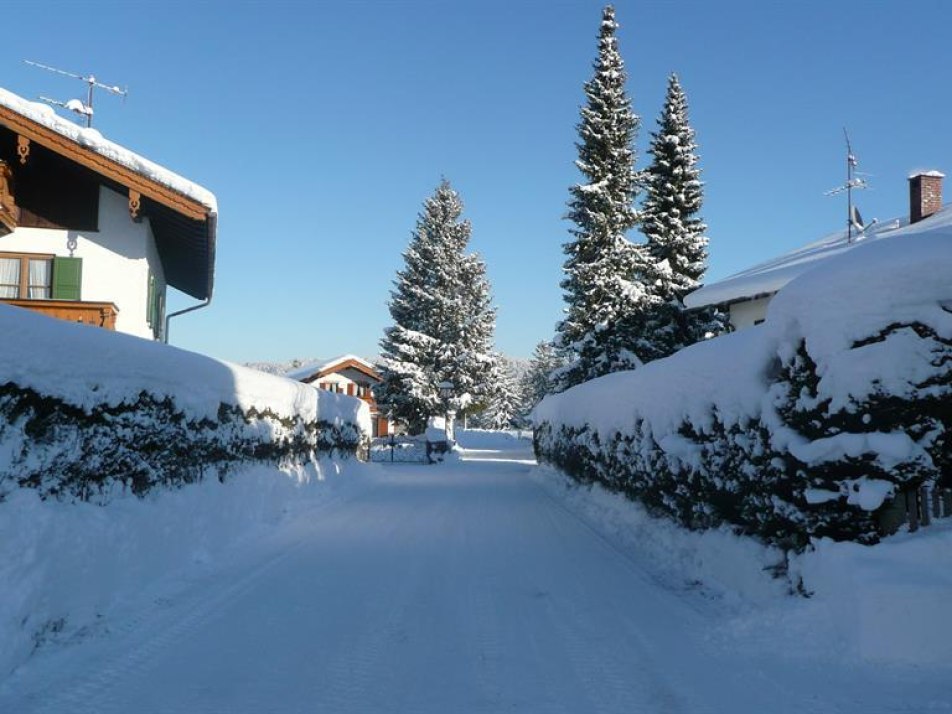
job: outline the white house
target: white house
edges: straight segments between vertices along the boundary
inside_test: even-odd
[[[366,402],[370,409],[372,425],[372,435],[375,437],[389,434],[391,430],[389,420],[380,413],[372,391],[373,386],[383,380],[371,363],[356,355],[348,354],[329,360],[320,360],[292,369],[284,374],[288,378],[311,384],[317,388],[357,397]]]
[[[0,88],[0,301],[72,321],[94,324],[150,339],[164,339],[166,291],[169,286],[207,303],[212,297],[218,205],[212,193],[104,138],[94,129],[83,128],[59,116],[47,105],[30,102]]]
[[[731,325],[736,329],[742,329],[765,321],[768,303],[778,290],[799,275],[815,266],[818,262],[850,250],[857,246],[871,241],[891,238],[898,228],[926,219],[942,208],[942,181],[944,175],[935,171],[912,174],[910,178],[910,216],[875,224],[850,240],[845,229],[831,234],[820,240],[716,282],[707,284],[687,295],[683,301],[689,309],[715,305],[728,312]]]

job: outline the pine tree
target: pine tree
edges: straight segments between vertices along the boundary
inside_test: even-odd
[[[440,399],[438,384],[447,380],[454,383],[456,396],[449,407],[458,410],[486,397],[489,379],[494,363],[492,341],[495,319],[484,262],[478,256],[464,254],[472,231],[469,222],[461,219],[463,207],[458,195],[444,179],[432,197],[426,200],[404,258],[405,266],[397,275],[389,306],[394,325],[386,329],[381,344],[380,370],[383,380],[375,389],[376,399],[395,419],[406,424],[411,434],[424,431],[428,418],[442,413],[446,405]]]
[[[577,166],[587,181],[571,187],[568,218],[576,225],[571,231],[575,240],[564,245],[566,274],[561,284],[567,304],[565,317],[557,326],[556,346],[569,355],[569,364],[557,375],[557,391],[609,372],[633,368],[641,364],[638,323],[655,301],[642,282],[648,260],[641,247],[628,241],[625,235],[640,219],[635,208],[636,183],[634,140],[641,120],[634,113],[625,90],[626,74],[617,46],[615,13],[611,5],[604,9],[599,38],[599,51],[592,78],[585,86],[586,104],[581,110]]]
[[[505,358],[499,356],[497,360],[497,367],[494,371],[492,392],[485,410],[479,416],[477,423],[481,428],[500,430],[518,428],[521,414],[522,400],[518,382]]]
[[[523,413],[526,417],[546,395],[554,392],[554,373],[563,365],[562,360],[551,342],[542,341],[537,344],[531,357],[529,367],[522,379],[522,392],[524,396]]]
[[[642,209],[641,229],[647,239],[645,247],[651,263],[646,276],[657,303],[650,317],[643,323],[644,338],[654,346],[642,355],[645,360],[669,355],[681,348],[704,338],[706,334],[722,332],[724,322],[714,310],[688,312],[683,303],[684,296],[697,288],[707,266],[707,227],[699,216],[703,198],[703,185],[700,179],[695,133],[689,123],[687,101],[677,76],[673,73],[669,79],[666,100],[658,121],[658,130],[653,132],[649,151],[654,159],[644,175],[646,196]]]

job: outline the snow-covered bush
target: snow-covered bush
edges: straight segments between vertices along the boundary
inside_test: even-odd
[[[609,375],[547,398],[535,411],[537,455],[582,481],[597,481],[695,529],[727,523],[784,547],[800,548],[814,536],[871,543],[897,525],[895,497],[925,484],[952,486],[949,437],[952,427],[952,211],[948,211],[829,260],[787,285],[772,301],[765,325],[698,344],[632,372]]]
[[[353,454],[366,443],[370,425],[366,406],[357,399],[320,391],[309,386],[129,336],[58,321],[20,309],[0,305],[0,328],[5,336],[0,348],[0,499],[18,487],[33,487],[42,495],[105,501],[118,489],[141,494],[157,486],[175,486],[200,480],[209,471],[222,479],[231,467],[248,461],[300,466],[326,453]]]

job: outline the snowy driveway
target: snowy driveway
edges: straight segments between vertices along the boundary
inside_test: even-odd
[[[696,593],[675,593],[654,582],[636,563],[558,501],[530,475],[530,453],[470,452],[468,461],[433,467],[389,465],[375,486],[352,499],[321,510],[251,556],[220,571],[214,582],[196,583],[76,645],[36,658],[0,690],[0,711],[72,713],[297,712],[721,712],[854,712],[863,683],[830,681],[718,646],[709,637],[711,612]]]

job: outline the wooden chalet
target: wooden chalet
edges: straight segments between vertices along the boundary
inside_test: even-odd
[[[285,376],[333,392],[357,397],[367,403],[370,409],[373,437],[384,436],[390,433],[391,427],[389,420],[381,414],[372,392],[373,386],[382,381],[380,374],[375,370],[372,364],[361,358],[354,355],[345,355],[332,360],[314,362],[287,372]]]
[[[212,296],[218,204],[210,192],[104,138],[94,129],[83,128],[57,115],[49,106],[30,102],[0,88],[0,302],[26,308],[69,321],[91,324],[151,339],[164,338],[166,291],[169,286],[199,300],[210,301]]]

